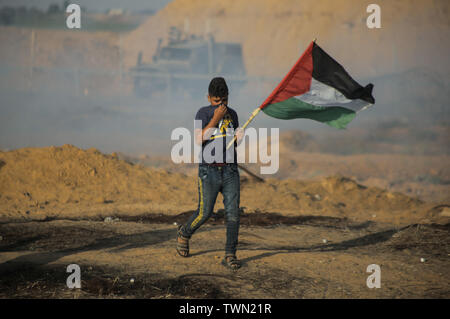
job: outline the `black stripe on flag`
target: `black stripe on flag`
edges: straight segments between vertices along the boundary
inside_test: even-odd
[[[343,67],[314,42],[312,56],[313,54],[313,71],[312,75],[316,80],[333,87],[344,95],[347,99],[360,99],[375,105],[375,98],[372,96],[373,84],[369,84],[365,87],[363,87],[359,84],[347,73]]]

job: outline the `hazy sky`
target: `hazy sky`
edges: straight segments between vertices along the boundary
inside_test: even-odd
[[[85,7],[89,10],[102,11],[111,8],[122,8],[130,10],[137,10],[146,9],[159,10],[172,0],[70,0],[70,3],[75,3]],[[53,3],[62,4],[64,0],[0,0],[0,6],[22,6],[24,5],[29,7],[33,6],[42,9],[48,9],[49,4]]]

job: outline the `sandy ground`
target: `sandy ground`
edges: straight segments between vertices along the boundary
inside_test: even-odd
[[[186,221],[197,205],[196,177],[120,160],[117,154],[103,154],[95,149],[84,150],[68,144],[57,147],[29,148],[0,152],[0,298],[53,298],[449,298],[450,216],[448,201],[430,202],[377,187],[365,186],[346,176],[334,175],[312,180],[271,178],[261,182],[241,173],[241,225],[238,252],[244,266],[235,273],[220,265],[224,253],[225,229],[221,197],[216,204],[214,216],[191,239],[191,258],[182,258],[176,254],[176,225]],[[72,263],[80,265],[82,274],[82,289],[71,290],[66,287],[66,267]],[[381,266],[381,288],[368,289],[366,283],[370,263]]]
[[[0,230],[4,237],[1,243],[0,268],[0,297],[53,298],[296,298],[448,298],[450,294],[450,279],[448,272],[450,249],[449,227],[440,225],[411,225],[399,228],[379,223],[353,223],[340,219],[321,220],[315,216],[293,225],[267,224],[263,226],[241,225],[238,256],[244,264],[240,270],[233,272],[221,266],[225,236],[223,220],[207,224],[191,239],[191,257],[185,258],[178,256],[175,250],[175,225],[137,222],[68,221],[64,220],[1,225]],[[75,263],[81,266],[81,289],[70,290],[66,286],[66,266]],[[381,288],[367,288],[366,281],[369,274],[366,270],[371,263],[381,266]]]
[[[28,148],[0,153],[0,207],[1,211],[0,238],[0,297],[51,298],[444,298],[450,297],[450,278],[448,271],[450,252],[450,215],[448,202],[434,203],[376,187],[364,186],[345,176],[333,175],[316,180],[274,179],[258,182],[249,176],[241,175],[241,224],[238,253],[244,267],[234,273],[221,265],[224,251],[225,233],[223,205],[219,197],[213,218],[192,237],[190,258],[182,258],[176,254],[176,225],[185,222],[197,205],[196,180],[194,176],[134,164],[118,158],[117,154],[103,154],[94,149],[83,150],[69,144],[60,147]],[[74,263],[80,265],[82,274],[82,289],[71,290],[66,287],[66,266]],[[381,266],[381,288],[368,289],[366,283],[370,263]]]

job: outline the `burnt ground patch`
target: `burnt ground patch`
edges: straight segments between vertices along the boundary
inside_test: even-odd
[[[288,298],[300,298],[312,293],[318,295],[329,282],[325,280],[305,276],[297,277],[275,268],[267,268],[262,272],[240,276],[231,275],[227,276],[210,274],[187,274],[172,278],[159,274],[135,274],[111,267],[107,267],[80,265],[81,271],[81,288],[69,289],[66,284],[67,277],[71,274],[66,272],[66,265],[49,265],[45,266],[28,263],[24,263],[16,266],[14,270],[2,273],[0,280],[0,298],[29,299],[37,298],[42,299],[70,299],[74,298],[93,299],[103,298],[114,299],[118,298],[159,299],[224,299],[236,297],[236,293],[242,294],[241,287],[246,285],[250,291],[258,291],[271,298],[279,298],[280,294]],[[134,282],[129,281],[133,278]]]
[[[110,238],[117,234],[112,231],[96,229],[87,229],[86,227],[68,226],[60,226],[36,227],[35,221],[31,223],[5,224],[0,226],[0,232],[2,236],[0,243],[0,251],[22,251],[26,250],[37,251],[41,250],[54,251],[76,248],[93,244],[100,238]]]
[[[359,230],[368,228],[376,224],[372,221],[356,222],[347,218],[343,218],[327,216],[305,215],[299,216],[285,216],[276,212],[262,212],[258,211],[253,213],[244,213],[241,210],[240,217],[240,224],[246,226],[259,226],[263,227],[285,225],[302,225],[341,229]],[[178,224],[185,223],[188,219],[196,211],[188,211],[175,215],[169,215],[158,213],[150,213],[132,216],[117,214],[109,216],[111,222],[119,221],[145,223],[148,224]],[[79,218],[67,218],[49,217],[43,220],[12,220],[0,222],[0,226],[15,223],[17,224],[30,222],[43,223],[60,220],[79,221],[105,221],[105,218],[98,216],[99,217]],[[208,221],[204,224],[215,225],[224,225],[226,222],[225,211],[221,209],[212,214]]]
[[[200,298],[204,299],[229,298],[228,294],[224,292],[217,282],[216,276],[210,275],[186,275],[173,278],[168,278],[158,274],[130,274],[122,270],[108,267],[91,267],[80,265],[81,271],[81,288],[69,289],[66,284],[67,277],[71,274],[66,272],[66,265],[59,265],[45,266],[28,263],[17,265],[8,272],[3,272],[0,278],[0,298],[132,298]],[[129,281],[133,278],[134,282]]]
[[[262,291],[269,296],[273,296],[273,298],[277,298],[277,294],[281,294],[287,298],[302,298],[313,295],[319,296],[324,290],[325,286],[332,284],[332,282],[328,280],[306,276],[293,276],[276,268],[266,267],[264,271],[260,271],[254,275],[252,283],[255,289],[255,290]]]
[[[268,226],[291,225],[303,225],[334,228],[341,229],[345,228],[353,230],[365,229],[373,225],[374,223],[370,221],[360,223],[354,222],[346,218],[342,218],[326,216],[315,216],[311,215],[303,216],[284,216],[279,213],[269,212],[241,213],[240,218],[240,224],[244,226],[259,226],[264,227]],[[180,224],[185,223],[188,219],[196,211],[189,211],[173,216],[161,214],[148,214],[137,216],[115,216],[121,220],[126,221],[159,224],[171,224],[175,223]],[[225,212],[224,210],[220,210],[214,213],[213,213],[211,217],[205,224],[216,225],[223,225],[226,223]]]
[[[156,273],[134,273],[127,269],[80,264],[82,275],[81,289],[69,289],[66,285],[67,278],[70,274],[66,272],[67,265],[54,265],[58,259],[76,252],[103,249],[124,249],[164,243],[174,239],[175,229],[150,229],[144,233],[130,234],[117,234],[109,227],[102,228],[103,223],[67,223],[61,222],[33,223],[1,225],[0,232],[4,237],[0,246],[0,251],[16,251],[36,248],[37,252],[17,257],[0,265],[0,298],[207,298],[216,299],[240,296],[264,296],[270,298],[297,298],[306,297],[323,298],[331,296],[356,296],[359,290],[348,284],[325,277],[315,276],[302,271],[289,273],[272,265],[257,267],[250,272],[246,266],[236,274],[224,275],[203,273],[182,275],[177,277],[167,277],[161,269]],[[410,264],[412,258],[417,259],[416,253],[429,258],[431,262],[427,267],[439,273],[445,273],[448,268],[448,256],[450,244],[450,225],[419,225],[415,224],[398,229],[387,229],[369,233],[356,230],[354,238],[325,244],[303,245],[292,244],[254,247],[246,248],[256,250],[261,253],[242,260],[244,264],[275,255],[303,252],[323,253],[341,251],[360,255],[377,254]],[[394,287],[386,296],[403,297],[407,298],[412,296],[440,298],[448,298],[449,291],[443,287],[434,285],[414,288]],[[327,219],[312,220],[316,227]],[[337,227],[345,227],[345,223],[341,222]],[[403,254],[408,249],[414,254]],[[121,227],[131,226],[123,222]],[[338,295],[329,295],[330,291]],[[134,283],[129,282],[134,277]]]
[[[401,251],[408,250],[413,251],[424,256],[433,256],[433,258],[438,258],[448,260],[450,253],[450,224],[443,225],[437,224],[414,224],[403,228],[392,236],[384,245],[384,250]]]

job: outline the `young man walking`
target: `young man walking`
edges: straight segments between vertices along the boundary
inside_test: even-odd
[[[236,256],[236,250],[238,242],[239,225],[240,219],[239,213],[240,191],[240,183],[237,163],[236,146],[243,138],[243,130],[238,128],[239,124],[237,114],[232,108],[228,107],[228,88],[224,78],[218,77],[211,80],[208,90],[208,99],[210,105],[202,108],[198,111],[195,118],[202,125],[195,128],[195,142],[202,145],[202,149],[198,174],[198,184],[199,202],[197,211],[189,218],[185,225],[180,225],[177,234],[177,252],[184,257],[189,257],[189,239],[201,225],[205,223],[212,214],[218,193],[222,192],[226,221],[226,234],[225,257],[221,263],[232,270],[239,269],[241,265]],[[228,143],[233,137],[236,133],[237,140],[231,148],[226,149]]]

